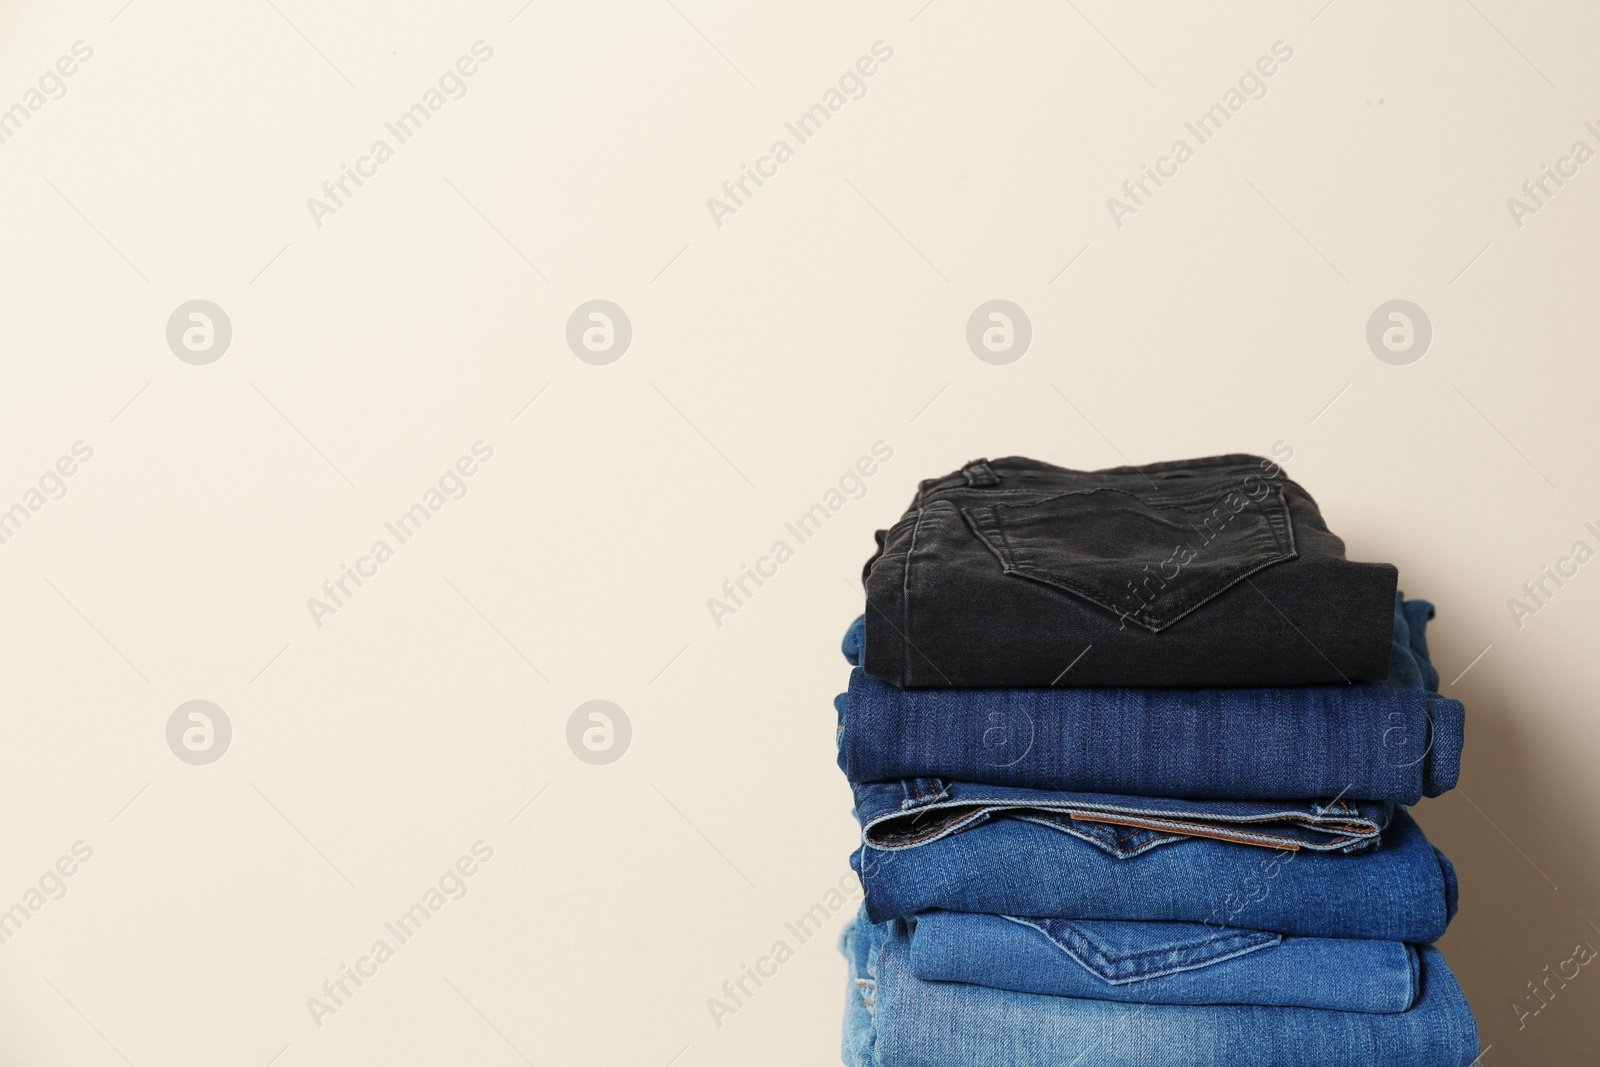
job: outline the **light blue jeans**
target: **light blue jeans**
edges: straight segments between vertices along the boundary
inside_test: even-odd
[[[1206,1005],[1230,1004],[1316,1008],[1328,1010],[1390,1013],[1410,1010],[1419,991],[1419,964],[1415,948],[1400,942],[1360,939],[1287,937],[1276,933],[1195,923],[1033,919],[934,911],[911,919],[910,967],[917,979],[960,982],[1019,992],[1140,1003]]]
[[[1476,1025],[1460,989],[1436,948],[1417,949],[1421,993],[1410,1010],[1390,1015],[1290,1007],[1151,1005],[1012,992],[953,982],[926,982],[912,973],[910,931],[905,919],[874,926],[861,917],[845,934],[842,947],[851,964],[843,1042],[844,1062],[852,1067],[1169,1067],[1180,1064],[1216,1067],[1468,1067],[1480,1052]],[[1346,974],[1343,981],[1362,982],[1360,974]]]

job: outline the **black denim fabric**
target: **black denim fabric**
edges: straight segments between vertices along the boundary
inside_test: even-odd
[[[1388,673],[1397,573],[1393,565],[1347,561],[1343,542],[1329,531],[1312,497],[1269,459],[1234,454],[1091,472],[1075,471],[1020,457],[975,461],[949,476],[923,481],[911,507],[891,529],[877,533],[879,548],[866,567],[866,672],[898,686],[1275,686],[1380,680]]]

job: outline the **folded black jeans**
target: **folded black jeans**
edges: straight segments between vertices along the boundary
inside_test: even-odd
[[[1397,571],[1391,564],[1351,562],[1310,495],[1269,459],[1237,454],[1091,472],[1064,469],[1022,457],[974,461],[951,475],[922,482],[910,508],[891,529],[877,533],[879,549],[863,570],[867,594],[865,671],[898,687],[1091,686],[1235,687],[1322,684],[1382,679],[1388,671]]]

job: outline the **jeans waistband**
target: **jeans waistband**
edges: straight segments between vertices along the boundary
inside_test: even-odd
[[[1000,817],[1025,819],[1077,837],[1115,855],[1134,855],[1186,837],[1201,837],[1273,849],[1355,853],[1375,845],[1392,818],[1392,804],[1339,797],[1299,801],[1209,801],[1020,789],[921,778],[856,785],[856,805],[868,847],[888,851],[917,848]]]

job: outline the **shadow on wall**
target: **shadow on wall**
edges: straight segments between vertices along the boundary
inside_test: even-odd
[[[1455,862],[1461,888],[1459,912],[1440,945],[1464,989],[1478,1021],[1484,1049],[1481,1065],[1589,1065],[1600,1061],[1600,932],[1591,922],[1600,923],[1600,855],[1592,849],[1594,812],[1574,800],[1560,777],[1536,771],[1523,744],[1530,715],[1493,670],[1474,669],[1454,688],[1447,681],[1479,651],[1464,645],[1442,616],[1429,630],[1431,649],[1445,679],[1444,691],[1467,704],[1467,734],[1459,789],[1424,802],[1414,812],[1432,841]]]

